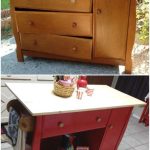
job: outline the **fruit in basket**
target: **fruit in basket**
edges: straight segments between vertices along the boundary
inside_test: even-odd
[[[61,85],[66,86],[72,86],[74,84],[70,81],[72,80],[60,80],[57,82]]]

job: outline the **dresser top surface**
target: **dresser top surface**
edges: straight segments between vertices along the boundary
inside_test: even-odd
[[[65,98],[59,97],[54,95],[53,92],[53,84],[49,83],[5,83],[12,92],[32,115],[34,116],[43,115],[54,114],[67,113],[84,111],[88,111],[106,109],[118,108],[131,106],[132,107],[136,105],[145,105],[145,103],[133,97],[119,91],[108,86],[104,85],[89,85],[89,87],[94,89],[94,92],[92,96],[88,96],[84,93],[82,100],[78,100],[76,97],[76,89],[74,92],[72,96],[73,97]]]

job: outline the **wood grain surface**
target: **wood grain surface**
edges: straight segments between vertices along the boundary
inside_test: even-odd
[[[20,11],[16,11],[15,14],[16,14],[16,18],[19,30],[19,32],[24,33],[47,33],[63,35],[79,36],[83,36],[92,37],[92,14],[90,13],[68,13],[46,12],[42,12]]]
[[[99,58],[114,58],[125,59],[126,48],[127,34],[128,28],[129,8],[130,4],[130,0],[95,0],[94,15],[94,25],[95,27],[94,31],[95,39],[94,45],[95,43],[94,57]]]
[[[91,12],[92,10],[92,0],[20,0],[22,1],[18,0],[13,0],[14,2],[14,7],[21,8],[28,8],[33,9],[34,6],[34,9],[47,10],[59,11],[63,11],[80,12]]]
[[[45,53],[52,54],[74,58],[87,59],[91,59],[92,47],[92,40],[90,39],[79,38],[73,37],[62,36],[46,34],[21,34],[21,45],[22,49],[27,50],[31,50],[37,52],[41,52],[41,51]]]

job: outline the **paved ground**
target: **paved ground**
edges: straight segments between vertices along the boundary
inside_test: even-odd
[[[2,66],[1,73],[4,74],[117,74],[119,73],[119,69],[115,67],[110,66],[98,65],[83,63],[75,62],[61,61],[44,59],[28,57],[26,57],[24,62],[22,63],[17,62],[15,52],[13,52],[1,58],[1,68]]]
[[[140,116],[143,109],[144,108],[139,107],[135,107],[135,110],[133,110],[134,113],[132,117],[131,117],[126,130],[122,140],[119,146],[118,150],[149,150],[149,127],[144,127],[146,126],[142,123],[138,123],[139,119],[138,119],[134,117],[133,116],[137,116],[137,115]]]
[[[139,45],[135,44],[134,47],[132,54],[133,66],[132,74],[140,74],[149,75],[149,46],[147,45]]]

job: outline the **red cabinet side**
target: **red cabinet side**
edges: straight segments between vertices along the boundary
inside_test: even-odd
[[[35,129],[34,132],[32,146],[32,150],[40,150],[40,147],[42,135],[42,124],[43,120],[42,122],[42,116],[37,116],[39,117],[36,117]]]
[[[132,107],[128,108],[124,108],[112,109],[111,115],[108,123],[106,129],[103,139],[100,146],[100,150],[117,150],[118,146],[119,145],[124,133],[132,111]]]

